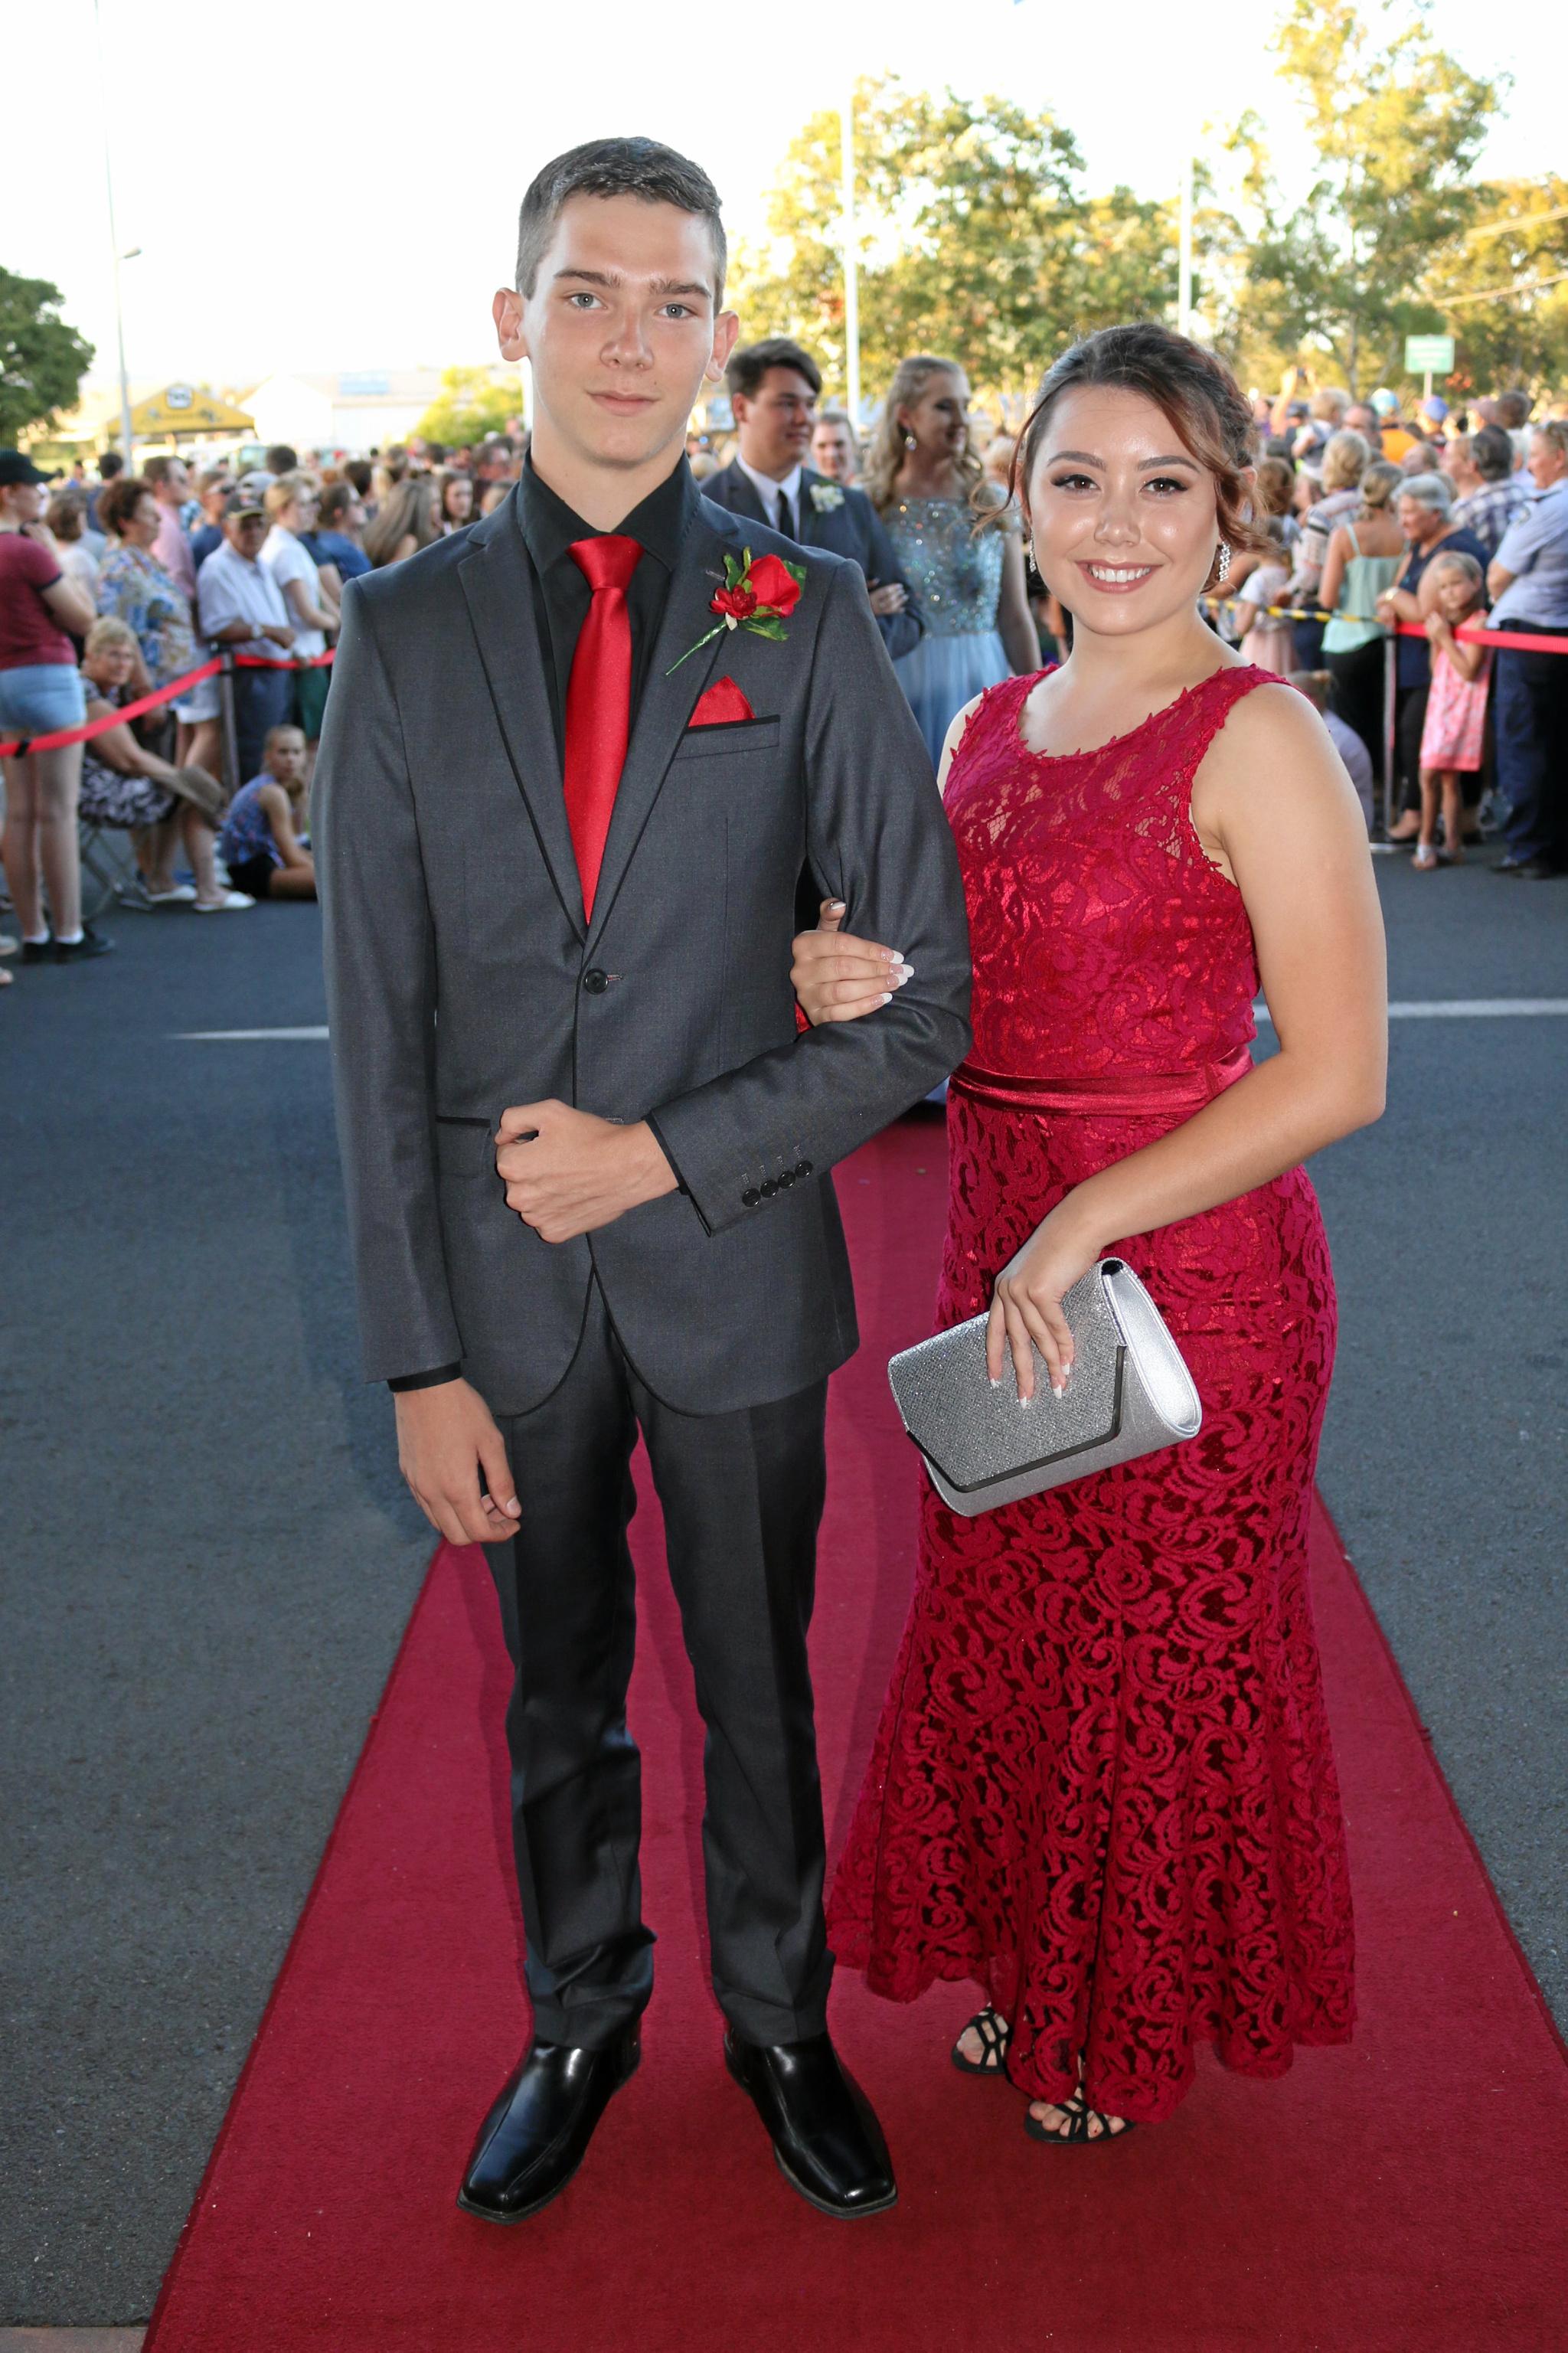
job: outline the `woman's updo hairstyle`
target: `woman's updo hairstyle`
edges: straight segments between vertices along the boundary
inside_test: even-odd
[[[1399,467],[1385,459],[1376,459],[1368,465],[1360,478],[1359,490],[1363,509],[1373,512],[1387,509],[1395,491],[1402,489],[1406,480]]]
[[[1100,329],[1072,346],[1048,370],[1020,438],[1010,476],[1010,493],[1026,514],[1026,491],[1054,410],[1065,393],[1085,386],[1125,389],[1147,398],[1163,411],[1189,455],[1207,470],[1215,484],[1219,533],[1231,549],[1269,549],[1273,543],[1266,530],[1253,520],[1254,494],[1247,475],[1255,463],[1253,417],[1234,375],[1216,353],[1156,322],[1144,322]]]

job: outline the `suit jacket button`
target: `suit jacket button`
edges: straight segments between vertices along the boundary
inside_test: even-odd
[[[759,1206],[762,1196],[756,1188],[749,1188],[742,1194],[742,1204],[749,1208]]]
[[[797,1178],[808,1177],[813,1173],[813,1163],[808,1159],[803,1159],[795,1167],[794,1174]]]
[[[786,1188],[795,1181],[795,1173],[794,1169],[785,1168],[780,1175],[777,1180],[780,1187]]]
[[[582,976],[582,987],[587,993],[597,995],[605,992],[608,985],[608,977],[605,971],[596,967],[591,967]]]
[[[764,1180],[760,1189],[763,1198],[773,1198],[778,1190],[777,1181],[772,1178]]]

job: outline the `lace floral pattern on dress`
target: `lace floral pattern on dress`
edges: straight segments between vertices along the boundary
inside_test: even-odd
[[[1308,1512],[1336,1328],[1331,1271],[1315,1196],[1297,1169],[1235,1201],[1116,1247],[1146,1282],[1180,1342],[1205,1402],[1198,1440],[970,1521],[924,1489],[917,1589],[862,1796],[835,1883],[830,1916],[837,1951],[882,1994],[910,2000],[937,1978],[974,1979],[1015,2028],[1008,2073],[1032,2096],[1059,2101],[1075,2087],[1081,2052],[1091,2105],[1139,2121],[1168,2116],[1191,2082],[1195,2042],[1209,2039],[1227,2065],[1260,2076],[1284,2073],[1296,2044],[1347,2041],[1353,2015],[1352,1917],[1342,1827],[1305,1577]],[[975,972],[973,1061],[988,1071],[1036,1078],[1188,1076],[1224,1060],[1253,1035],[1256,953],[1241,895],[1205,854],[1190,818],[1191,781],[1228,709],[1266,674],[1223,670],[1123,740],[1066,759],[1031,755],[1017,732],[1031,678],[993,689],[971,723],[952,771],[947,802],[965,875]],[[1180,1112],[1028,1113],[955,1088],[949,1106],[950,1214],[936,1316],[942,1327],[984,1307],[995,1272],[1071,1187],[1170,1129]]]

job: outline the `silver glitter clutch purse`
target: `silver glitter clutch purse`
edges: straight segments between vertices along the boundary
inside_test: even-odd
[[[1037,1391],[1032,1404],[1021,1408],[1010,1356],[998,1387],[992,1388],[985,1367],[985,1314],[967,1320],[890,1358],[888,1373],[898,1409],[943,1500],[961,1515],[973,1516],[1196,1436],[1202,1419],[1201,1403],[1190,1373],[1154,1303],[1131,1267],[1109,1257],[1093,1265],[1067,1293],[1062,1305],[1075,1342],[1074,1368],[1063,1398],[1054,1396],[1044,1360],[1035,1352]]]

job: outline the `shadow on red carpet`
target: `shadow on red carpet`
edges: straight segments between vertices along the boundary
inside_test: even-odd
[[[818,2218],[784,2187],[752,2111],[724,2074],[700,1927],[700,1738],[647,1476],[635,1533],[642,1625],[631,1714],[646,1758],[645,1884],[660,1969],[639,2074],[610,2109],[581,2177],[545,2215],[507,2232],[458,2214],[452,2197],[475,2124],[526,2038],[500,1725],[507,1675],[489,1576],[479,1552],[437,1554],[156,2310],[145,2353],[1549,2353],[1568,2342],[1568,2071],[1563,2052],[1326,1513],[1314,1525],[1313,1589],[1350,1825],[1361,1957],[1361,2022],[1352,2049],[1304,2052],[1282,2083],[1245,2083],[1203,2054],[1194,2090],[1174,2120],[1115,2147],[1055,2151],[1026,2140],[1018,2094],[952,2071],[945,2047],[973,2005],[964,1988],[938,1988],[908,2010],[876,2002],[843,1976],[833,2006],[840,2047],[878,2100],[900,2170],[897,2213],[857,2226]],[[907,1603],[914,1555],[913,1461],[885,1389],[886,1356],[927,1330],[945,1175],[941,1127],[916,1117],[872,1144],[839,1174],[861,1304],[863,1351],[833,1384],[831,1487],[814,1645],[830,1834],[841,1841]]]

